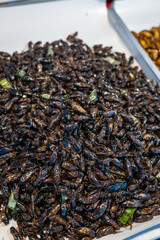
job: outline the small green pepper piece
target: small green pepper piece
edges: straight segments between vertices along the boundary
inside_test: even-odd
[[[27,73],[23,70],[20,70],[20,71],[16,73],[16,76],[23,78],[26,74]]]
[[[16,206],[17,201],[14,199],[14,196],[12,190],[11,191],[11,192],[7,206],[9,208],[12,210],[14,210]]]
[[[128,221],[132,215],[133,215],[136,210],[136,208],[129,208],[125,209],[125,210],[120,219],[119,220],[121,223],[125,225]]]
[[[53,55],[53,46],[51,45],[49,45],[47,53],[47,55]]]
[[[45,99],[48,99],[49,100],[51,96],[50,94],[41,94],[40,96]]]
[[[2,80],[1,79],[0,84],[2,87],[2,88],[6,89],[4,88],[12,88],[11,84],[10,84],[6,78]]]
[[[90,101],[94,101],[97,97],[97,91],[94,89],[89,96],[90,100]]]

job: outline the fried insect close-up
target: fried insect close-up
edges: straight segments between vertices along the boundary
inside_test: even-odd
[[[99,238],[114,233],[119,233],[121,226],[132,226],[133,221],[139,223],[151,220],[156,215],[160,215],[160,88],[147,79],[143,72],[133,65],[133,58],[126,59],[125,54],[111,51],[111,47],[96,45],[91,48],[81,40],[77,38],[77,33],[68,36],[67,41],[59,40],[44,45],[40,42],[35,43],[29,42],[27,51],[15,52],[11,55],[5,52],[0,52],[0,221],[7,225],[12,218],[17,224],[17,228],[11,227],[10,231],[15,240],[19,239],[40,240],[89,240]]]

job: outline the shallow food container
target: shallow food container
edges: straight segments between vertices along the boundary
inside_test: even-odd
[[[111,6],[109,9],[108,14],[110,21],[112,25],[118,33],[125,43],[126,45],[140,65],[144,72],[148,77],[149,79],[153,80],[154,84],[158,84],[160,87],[160,72],[158,68],[151,59],[134,36],[132,35],[131,31],[133,31],[132,28],[138,29],[134,32],[138,32],[142,30],[141,28],[143,27],[143,30],[150,30],[152,26],[158,27],[160,22],[159,21],[159,16],[160,10],[158,1],[154,1],[154,3],[149,0],[140,2],[141,4],[136,0],[137,1],[131,2],[130,0],[130,5],[126,8],[123,4],[125,1],[119,5],[120,2],[116,1],[115,0],[116,6],[117,6],[115,11],[115,4],[111,4]],[[151,14],[155,14],[154,15],[151,20],[150,16]],[[127,9],[127,11],[124,15],[124,9]]]
[[[27,43],[30,41],[36,42],[40,40],[43,42],[51,42],[58,39],[66,39],[68,34],[78,31],[78,36],[91,46],[95,44],[102,44],[105,46],[113,46],[113,50],[123,52],[129,57],[131,55],[126,47],[110,24],[107,17],[107,12],[104,0],[69,0],[63,1],[57,1],[35,4],[23,5],[8,7],[0,7],[0,51],[5,51],[11,53],[15,51],[21,51],[27,49]],[[150,28],[159,24],[160,22],[160,0],[145,0],[137,1],[125,0],[123,1],[117,1],[115,6],[117,11],[126,23],[130,30],[137,31]],[[140,224],[133,224],[132,230],[129,228],[120,229],[120,232],[115,235],[111,235],[101,238],[103,240],[123,240],[121,239],[130,240],[151,240],[160,238],[160,216],[154,218],[148,222]],[[13,239],[9,232],[9,228],[16,224],[12,221],[9,225],[5,226],[1,223],[0,228],[0,240],[11,240]],[[134,6],[130,5],[134,2]]]

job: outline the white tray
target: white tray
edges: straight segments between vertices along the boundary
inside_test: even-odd
[[[95,44],[102,44],[106,46],[113,46],[113,51],[120,51],[126,53],[127,57],[131,55],[117,34],[110,25],[107,17],[107,13],[104,0],[68,0],[66,1],[61,1],[19,6],[7,8],[0,8],[0,51],[6,51],[11,53],[15,51],[21,51],[26,49],[26,43],[30,41],[36,42],[40,40],[43,42],[66,38],[68,34],[78,31],[79,35],[85,42],[91,46]],[[129,28],[130,30],[139,31],[145,28],[149,29],[150,27],[160,24],[160,0],[126,0],[122,1],[117,1],[115,6],[118,12]],[[140,224],[133,224],[132,232],[129,228],[121,229],[121,233],[115,235],[111,235],[101,238],[103,240],[151,240],[155,239],[159,236],[160,238],[160,217],[155,217],[154,219],[148,222]],[[0,240],[11,240],[13,239],[9,232],[10,226],[16,223],[11,222],[9,226],[0,225]],[[135,235],[144,230],[144,232],[139,235]]]

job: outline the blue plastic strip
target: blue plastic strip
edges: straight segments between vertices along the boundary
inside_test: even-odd
[[[160,229],[160,224],[156,224],[158,225],[153,226],[142,231],[138,233],[124,239],[125,240],[132,240],[141,235],[149,233],[151,231],[155,230],[156,229]],[[155,238],[151,240],[160,240],[160,235],[159,238]]]

